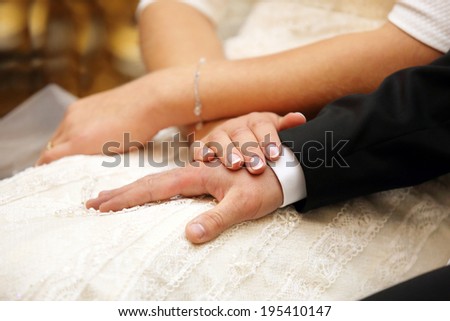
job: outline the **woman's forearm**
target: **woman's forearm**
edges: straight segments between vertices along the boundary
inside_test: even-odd
[[[201,56],[211,60],[217,60],[224,59],[224,56],[221,43],[217,36],[214,25],[208,18],[198,11],[190,6],[177,1],[165,0],[161,0],[145,8],[141,14],[139,21],[139,26],[141,38],[141,48],[144,61],[148,70],[153,71],[164,68],[185,65],[189,65],[197,62]]]
[[[300,48],[274,55],[236,61],[226,61],[208,62],[202,67],[199,88],[200,95],[203,106],[202,118],[207,121],[232,117],[255,111],[270,111],[282,114],[293,111],[301,111],[309,118],[314,117],[323,105],[345,95],[356,93],[366,93],[375,89],[385,77],[394,72],[409,66],[426,64],[439,57],[441,53],[419,42],[388,22],[383,28],[373,31],[351,34],[337,37]],[[170,85],[166,89],[167,99],[163,99],[161,107],[171,111],[167,116],[172,125],[182,125],[198,121],[193,113],[194,99],[193,90],[194,82],[193,78],[195,65],[168,75]]]
[[[389,23],[378,30],[341,36],[283,53],[263,57],[232,62],[206,64],[201,72],[200,91],[204,108],[204,118],[211,120],[219,118],[236,116],[254,111],[272,111],[283,114],[292,111],[301,111],[310,118],[320,110],[323,105],[348,94],[372,92],[384,78],[396,71],[410,66],[426,64],[438,58],[441,54],[411,37]]]
[[[38,163],[44,163],[75,153],[95,154],[101,152],[107,142],[122,142],[124,133],[129,133],[134,141],[146,142],[159,130],[167,127],[193,124],[200,120],[207,121],[223,119],[258,111],[270,111],[282,114],[292,111],[301,111],[309,118],[313,117],[323,105],[339,97],[353,93],[365,93],[374,90],[384,78],[395,71],[408,66],[426,64],[438,57],[440,53],[415,40],[392,25],[388,24],[379,30],[338,37],[275,55],[237,61],[216,60],[203,52],[197,54],[211,59],[201,67],[198,90],[203,107],[201,118],[195,115],[194,75],[197,64],[187,60],[188,65],[158,70],[112,90],[80,100],[70,106],[63,121],[51,139],[53,148],[44,152]],[[119,144],[116,151],[127,151],[129,147]],[[172,63],[176,61],[175,65],[183,65],[174,53]],[[162,66],[166,61],[161,56],[155,65]]]

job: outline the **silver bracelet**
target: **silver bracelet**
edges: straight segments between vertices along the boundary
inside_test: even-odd
[[[202,57],[199,61],[194,75],[194,93],[195,101],[194,114],[199,118],[199,122],[197,123],[196,127],[197,131],[203,127],[202,110],[202,105],[199,93],[199,89],[200,71],[202,65],[206,63],[206,59]]]

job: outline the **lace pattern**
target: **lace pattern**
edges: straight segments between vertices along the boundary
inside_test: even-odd
[[[184,237],[184,227],[189,220],[215,205],[211,198],[178,199],[146,205],[115,213],[100,214],[84,208],[84,202],[101,190],[123,185],[147,174],[169,169],[171,164],[166,168],[139,167],[132,158],[131,167],[106,168],[101,166],[104,157],[73,156],[42,167],[29,169],[0,183],[0,299],[7,300],[217,300],[345,300],[358,299],[420,273],[445,265],[450,255],[448,244],[450,232],[450,174],[417,187],[386,192],[323,208],[303,216],[288,207],[258,220],[237,225],[210,243],[200,246],[191,245]],[[391,0],[370,3],[360,0],[290,1],[259,1],[237,35],[226,42],[227,56],[234,58],[263,54],[304,44],[344,32],[367,30],[382,24],[392,4]],[[426,249],[433,250],[432,260]]]
[[[390,202],[390,211],[382,215],[374,210],[373,206],[365,200],[359,199],[346,204],[333,220],[325,228],[317,240],[309,248],[305,260],[301,263],[301,267],[296,266],[288,272],[287,280],[274,299],[281,300],[286,299],[293,292],[299,293],[302,299],[312,300],[316,299],[338,278],[341,271],[350,260],[361,252],[380,230],[402,201],[408,194],[409,190],[405,189],[399,193],[387,192],[379,194],[380,202]]]
[[[301,218],[297,213],[291,210],[281,215],[278,213],[273,216],[273,220],[262,230],[260,235],[253,241],[250,246],[240,253],[236,254],[228,268],[227,278],[212,286],[202,299],[205,300],[222,300],[231,298],[234,291],[238,290],[245,280],[250,278],[258,273],[258,268],[262,265],[269,255],[274,254],[279,244],[299,225]]]
[[[291,208],[281,209],[262,219],[237,225],[212,242],[202,246],[191,245],[184,237],[184,226],[190,219],[214,206],[212,198],[179,199],[147,205],[120,212],[102,215],[84,208],[83,201],[106,186],[110,186],[112,177],[116,185],[121,185],[156,169],[134,167],[104,170],[98,169],[98,159],[79,156],[58,161],[48,167],[32,169],[0,183],[2,202],[0,206],[0,250],[4,253],[0,267],[0,299],[46,300],[109,299],[136,300],[215,300],[256,299],[298,300],[331,298],[338,299],[355,299],[404,279],[411,270],[426,271],[431,266],[418,266],[416,261],[425,245],[437,231],[448,236],[450,224],[441,224],[449,218],[450,175],[413,188],[390,191],[354,200],[341,205],[317,210],[305,216],[300,215]],[[15,194],[24,181],[41,179],[50,167],[56,173],[65,168],[65,175],[49,173],[44,183],[25,185],[19,198]],[[442,254],[442,264],[448,261],[449,251],[438,238],[433,241]],[[371,262],[379,270],[359,272],[361,261]],[[76,164],[81,162],[86,166],[83,177],[75,178],[80,171]],[[358,279],[358,283],[341,287],[349,276]],[[390,248],[381,255],[375,251],[384,246]],[[333,293],[336,282],[342,290],[338,293]]]
[[[383,289],[383,284],[391,284],[401,281],[405,279],[398,279],[398,275],[404,275],[412,268],[418,257],[425,243],[432,233],[436,231],[445,219],[450,218],[450,211],[448,207],[438,203],[427,194],[421,201],[414,205],[404,218],[401,225],[394,233],[395,236],[389,244],[390,254],[385,256],[377,272],[362,285],[360,293],[369,293],[378,291]]]
[[[254,1],[252,10],[240,27],[236,36],[228,38],[224,43],[227,57],[231,59],[236,59],[274,53],[282,50],[286,50],[350,32],[356,32],[374,29],[380,26],[386,21],[386,17],[395,1],[387,0],[372,2],[357,0],[344,0],[340,1],[324,0],[320,1],[306,0],[284,0],[282,1]],[[319,23],[324,20],[327,23]]]

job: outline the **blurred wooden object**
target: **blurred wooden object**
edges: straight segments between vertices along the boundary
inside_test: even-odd
[[[139,55],[138,35],[135,23],[135,12],[138,0],[0,0],[0,118],[31,95],[49,83],[55,83],[77,96],[81,97],[117,86],[144,73],[144,68]]]

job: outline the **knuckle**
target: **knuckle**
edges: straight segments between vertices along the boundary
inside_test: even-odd
[[[153,190],[147,189],[145,194],[147,198],[148,203],[149,202],[158,201],[158,200],[154,198],[154,195],[152,191]]]
[[[258,117],[262,114],[259,112],[254,112],[256,111],[252,112],[248,115],[249,117],[249,119],[253,119],[260,118]]]
[[[212,132],[211,131],[210,135],[209,135],[204,139],[204,143],[208,145],[209,144],[218,142],[218,141],[226,135],[222,130],[216,130]]]
[[[266,125],[268,123],[267,120],[262,119],[258,117],[254,117],[250,119],[249,118],[248,124],[249,128],[253,129],[251,130],[257,129],[261,127]]]
[[[148,175],[143,178],[142,178],[144,185],[146,188],[150,188],[154,182],[153,177],[152,175]]]
[[[217,180],[215,176],[210,174],[206,173],[208,171],[200,171],[199,175],[199,179],[200,183],[210,195],[212,195],[219,201],[223,199],[225,193],[224,193],[223,189],[219,185]]]
[[[212,211],[206,214],[205,215],[206,220],[207,219],[214,229],[219,230],[223,229],[224,227],[224,219],[222,213],[221,213],[217,210],[212,210]]]
[[[210,149],[214,151],[214,152],[218,157],[222,157],[224,153],[224,150],[226,150],[226,137],[223,136],[227,135],[223,132],[219,132],[219,133],[214,134],[208,142],[207,145]]]
[[[100,197],[104,197],[110,193],[106,191],[102,191],[97,195]]]
[[[230,137],[232,140],[240,137],[249,130],[248,129],[248,128],[244,126],[237,126],[239,127],[235,127],[231,129],[230,130]]]
[[[152,176],[147,176],[145,180],[145,194],[148,200],[154,200],[153,195],[154,197],[152,188],[154,185],[154,181]]]

